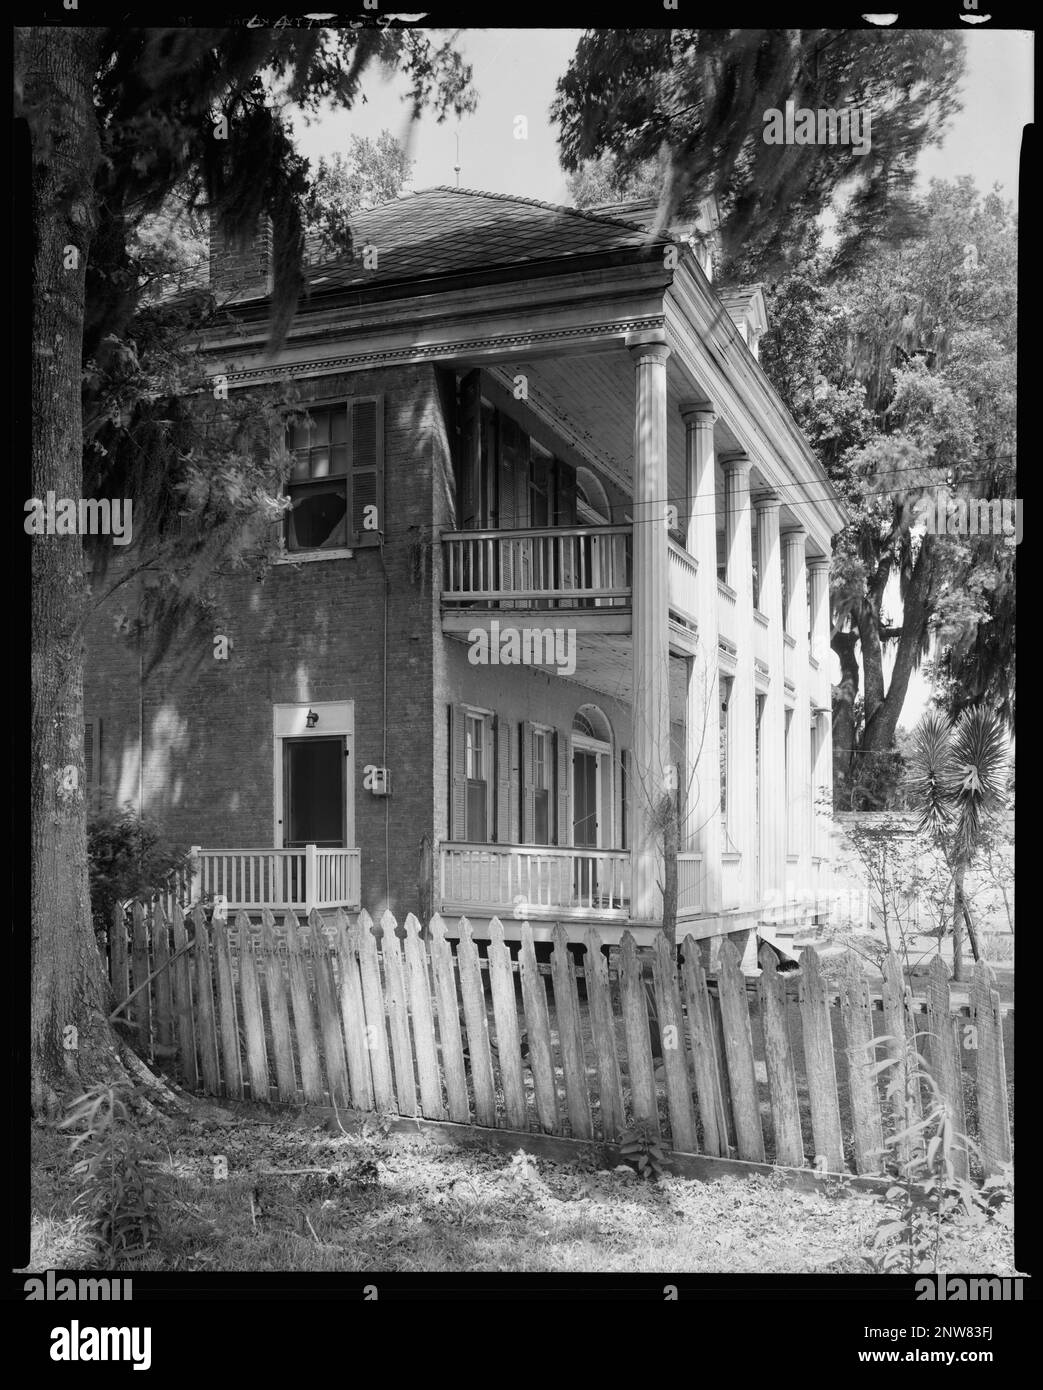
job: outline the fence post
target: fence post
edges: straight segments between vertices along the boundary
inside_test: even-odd
[[[313,842],[306,845],[304,909],[305,913],[309,913],[317,902],[316,883],[317,861],[316,846]]]

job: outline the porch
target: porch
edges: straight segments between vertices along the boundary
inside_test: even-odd
[[[628,524],[446,532],[441,537],[443,560],[443,631],[467,631],[481,613],[567,611],[571,625],[582,631],[631,633],[633,525]],[[668,603],[672,621],[695,629],[698,560],[673,538],[668,541]]]
[[[361,906],[360,850],[356,849],[330,848],[310,844],[292,849],[217,849],[192,846],[191,874],[185,885],[190,902],[222,898],[228,911],[291,910],[297,912],[338,908],[356,910]]]
[[[441,913],[459,915],[477,912],[520,920],[579,919],[628,922],[631,917],[631,851],[614,850],[453,842],[439,846],[438,893]],[[697,853],[678,854],[678,918],[695,918],[703,911],[702,855]],[[738,907],[738,875],[727,875],[726,907]]]

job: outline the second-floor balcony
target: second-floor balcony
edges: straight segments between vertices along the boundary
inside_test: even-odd
[[[443,559],[442,604],[447,614],[472,615],[477,612],[566,612],[589,630],[628,632],[630,627],[632,572],[632,525],[622,525],[449,532],[441,537]],[[672,538],[668,542],[669,603],[671,615],[683,625],[695,628],[697,560]]]
[[[630,525],[512,530],[458,531],[443,535],[443,604],[448,607],[505,610],[629,609],[631,598],[631,529]]]

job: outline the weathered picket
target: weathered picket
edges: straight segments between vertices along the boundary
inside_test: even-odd
[[[401,928],[387,911],[376,928],[367,913],[298,916],[287,910],[280,924],[265,910],[257,926],[240,910],[232,927],[197,906],[187,924],[180,911],[137,907],[111,921],[108,964],[113,995],[147,1056],[175,1056],[184,1084],[210,1094],[393,1112],[433,1120],[610,1141],[641,1124],[674,1150],[803,1168],[812,1158],[829,1172],[880,1173],[922,1150],[922,1136],[912,1132],[928,1096],[942,1098],[957,1133],[965,1133],[964,1084],[973,1080],[975,1130],[984,1174],[998,1172],[1012,1157],[1001,1006],[988,965],[975,967],[970,1007],[954,1017],[947,969],[937,958],[929,971],[925,1001],[914,1001],[896,958],[885,960],[876,1010],[862,965],[849,955],[828,986],[816,951],[804,950],[796,986],[777,970],[774,952],[764,947],[756,985],[744,978],[735,946],[724,939],[710,959],[696,942],[683,941],[679,961],[661,934],[651,948],[641,948],[629,930],[608,953],[593,929],[579,946],[556,927],[548,964],[539,961],[531,927],[522,923],[516,946],[496,919],[483,955],[465,918],[453,942],[438,916],[426,928],[411,914]],[[926,1088],[917,1052],[925,1052],[934,1090]],[[956,1148],[957,1170],[969,1172],[969,1154]]]

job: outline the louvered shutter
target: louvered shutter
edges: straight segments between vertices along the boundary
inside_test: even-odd
[[[619,843],[620,847],[625,849],[629,846],[628,815],[629,798],[628,771],[629,755],[627,749],[620,749],[620,772]]]
[[[461,382],[459,419],[460,425],[458,469],[458,513],[461,529],[481,529],[480,518],[481,412],[480,372],[476,370],[467,374]]]
[[[568,465],[558,461],[557,466],[556,501],[556,525],[566,527],[576,526],[577,522],[577,491],[575,470]]]
[[[351,544],[357,547],[379,545],[385,533],[384,498],[383,398],[356,399],[349,403],[351,453],[350,460],[351,482]]]
[[[450,762],[449,774],[450,788],[450,839],[458,841],[467,840],[466,711],[463,706],[451,705],[449,709],[449,740]]]
[[[524,721],[522,728],[521,772],[522,786],[522,842],[531,845],[534,841],[535,829],[534,766],[534,725],[529,721]]]
[[[496,839],[498,843],[511,843],[511,787],[512,781],[511,770],[513,750],[512,745],[513,722],[499,715],[496,718],[496,749],[497,771],[496,808]]]
[[[555,737],[557,793],[556,843],[560,846],[572,845],[572,822],[570,812],[569,783],[571,756],[571,737],[565,730],[558,730]]]

